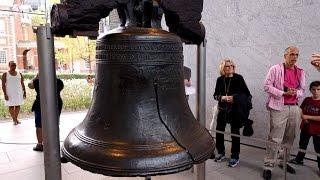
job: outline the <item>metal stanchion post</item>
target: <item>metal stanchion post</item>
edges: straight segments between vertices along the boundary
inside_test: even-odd
[[[201,44],[197,46],[197,97],[197,118],[202,126],[206,125],[206,74],[206,40],[204,40]],[[205,180],[205,161],[204,163],[196,165],[195,168],[195,179],[198,180]]]
[[[54,51],[54,41],[49,24],[47,24],[44,26],[42,25],[37,27],[36,31],[39,69],[40,88],[41,112],[41,116],[45,117],[42,122],[43,135],[44,143],[44,158],[45,176],[45,180],[61,180],[60,148],[59,138],[58,113],[56,82],[55,64]]]
[[[283,165],[284,175],[284,179],[286,180],[287,178],[287,157],[288,151],[286,146],[284,146],[284,160]]]

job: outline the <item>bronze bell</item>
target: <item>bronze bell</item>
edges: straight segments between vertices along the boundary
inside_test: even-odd
[[[63,157],[85,170],[110,176],[147,176],[174,173],[191,168],[194,164],[201,163],[210,157],[214,150],[214,141],[208,131],[202,127],[192,114],[185,96],[183,77],[183,51],[182,43],[179,37],[163,30],[150,28],[120,28],[111,31],[97,40],[96,69],[96,75],[93,101],[88,113],[83,122],[73,129],[64,142],[62,149]]]

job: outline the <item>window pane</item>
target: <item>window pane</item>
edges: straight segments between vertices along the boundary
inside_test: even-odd
[[[6,51],[0,51],[0,63],[6,63],[7,55],[6,56]]]

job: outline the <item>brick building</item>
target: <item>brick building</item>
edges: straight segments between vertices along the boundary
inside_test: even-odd
[[[12,60],[17,62],[18,68],[20,70],[27,70],[36,66],[37,66],[37,59],[36,44],[34,39],[34,35],[32,29],[31,19],[31,15],[26,13],[32,12],[31,6],[23,4],[23,0],[15,0],[13,1],[7,1],[7,4],[0,5],[1,10],[0,13],[0,71],[4,71],[7,70],[7,63]]]
[[[27,0],[1,0],[0,7],[0,72],[6,71],[8,68],[8,62],[13,61],[17,62],[18,68],[21,72],[22,71],[38,70],[38,61],[37,50],[36,37],[33,32],[32,23],[33,10],[37,9],[34,3],[27,2]],[[60,42],[55,42],[55,48],[64,48],[63,44]],[[44,17],[44,14],[39,16]]]
[[[7,67],[7,63],[10,59],[15,60],[16,60],[16,51],[15,47],[16,41],[15,34],[15,30],[11,28],[14,24],[14,14],[10,12],[6,11],[11,9],[9,8],[12,8],[2,3],[1,2],[0,7],[2,11],[0,11],[0,70],[8,68]]]

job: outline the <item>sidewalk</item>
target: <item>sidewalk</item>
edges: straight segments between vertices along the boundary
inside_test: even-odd
[[[29,118],[21,120],[22,124],[15,126],[10,122],[0,123],[0,180],[44,180],[45,178],[44,172],[43,153],[33,151],[32,149],[36,142],[34,120]],[[207,180],[251,180],[261,179],[264,150],[254,148],[245,146],[241,146],[240,162],[238,166],[234,168],[230,168],[226,165],[228,161],[216,163],[212,160],[206,161],[206,174]],[[142,177],[132,178],[109,177],[92,173],[85,171],[70,163],[62,164],[62,180],[145,180]],[[86,112],[77,112],[73,113],[64,113],[61,115],[60,128],[60,138],[62,142],[68,134],[70,130],[84,119]],[[320,179],[318,175],[317,166],[315,162],[305,161],[305,166],[295,166],[297,174],[295,175],[287,174],[287,179],[302,179],[306,180],[313,179]],[[152,179],[159,180],[195,180],[194,175],[190,170],[179,173],[162,176],[158,176],[152,177]],[[275,168],[272,175],[272,179],[284,179],[284,173],[279,168]],[[230,144],[226,142],[226,151],[230,153]]]

